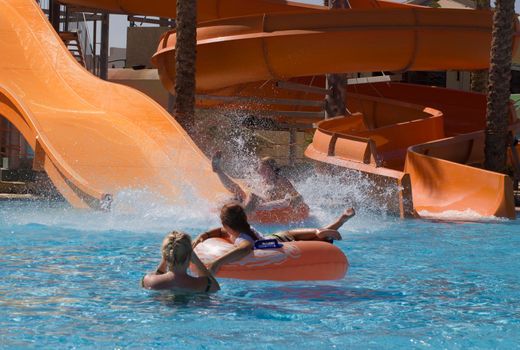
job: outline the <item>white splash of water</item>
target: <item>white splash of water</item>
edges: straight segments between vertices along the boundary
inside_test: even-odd
[[[303,176],[300,181],[295,181],[295,186],[311,209],[311,215],[322,225],[332,222],[347,208],[352,207],[356,210],[356,216],[347,223],[341,230],[356,232],[370,232],[384,228],[392,221],[398,220],[388,214],[386,203],[375,202],[372,195],[375,185],[359,172],[347,171],[335,175],[321,174],[315,172],[314,169],[309,169],[306,176]],[[383,195],[384,198],[388,198],[395,197],[396,188]]]
[[[183,201],[178,204],[173,204],[165,199],[143,190],[128,190],[122,191],[115,196],[112,208],[109,212],[76,209],[71,207],[66,202],[29,202],[13,204],[7,206],[2,205],[2,212],[0,216],[0,222],[7,226],[20,225],[29,225],[34,224],[85,231],[96,232],[109,230],[139,232],[167,232],[173,230],[199,231],[218,226],[218,216],[216,210],[202,199],[198,197],[194,191],[187,189],[183,194]]]
[[[503,222],[509,220],[506,218],[502,218],[494,216],[486,216],[482,215],[475,211],[470,209],[467,209],[463,211],[450,210],[438,213],[430,212],[426,210],[417,211],[421,218],[434,220],[451,221],[461,221],[490,222]]]

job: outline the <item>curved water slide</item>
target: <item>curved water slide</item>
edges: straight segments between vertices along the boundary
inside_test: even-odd
[[[491,12],[462,10],[404,7],[400,8],[383,8],[287,13],[271,13],[211,21],[200,24],[197,33],[197,90],[203,92],[212,91],[235,85],[260,81],[278,80],[336,72],[356,72],[461,69],[482,69],[488,67],[492,21]],[[168,90],[173,91],[175,72],[175,32],[171,31],[164,36],[152,61],[158,68],[162,83]]]
[[[17,127],[35,151],[35,168],[46,171],[57,188],[70,203],[77,207],[87,207],[98,208],[106,205],[110,197],[126,189],[136,189],[145,190],[163,197],[173,203],[192,199],[185,198],[186,193],[194,194],[214,204],[230,195],[213,173],[208,160],[171,116],[151,99],[137,91],[121,85],[109,83],[94,77],[75,61],[36,3],[31,0],[0,0],[0,113]]]
[[[512,182],[508,176],[483,170],[484,152],[484,136],[482,131],[485,127],[486,95],[456,90],[399,83],[379,83],[350,87],[349,92],[349,109],[359,111],[356,115],[319,122],[313,141],[306,151],[307,156],[322,162],[360,171],[384,179],[386,185],[400,188],[396,202],[396,211],[403,215],[414,215],[414,210],[424,217],[450,211],[464,212],[469,210],[480,215],[515,218],[515,211]],[[510,130],[520,131],[520,123],[512,107],[509,116]]]

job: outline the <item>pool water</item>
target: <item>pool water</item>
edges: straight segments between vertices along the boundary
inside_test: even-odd
[[[64,203],[24,202],[12,203],[2,202],[0,209],[0,348],[72,348],[279,349],[283,348],[314,349],[330,348],[369,349],[391,348],[460,349],[494,348],[511,349],[520,347],[520,222],[488,218],[482,222],[440,222],[420,220],[402,220],[387,216],[373,208],[360,207],[357,216],[341,229],[344,239],[336,244],[348,255],[351,265],[347,277],[338,281],[284,283],[257,281],[221,280],[222,291],[213,295],[181,296],[143,290],[139,286],[139,280],[146,271],[154,270],[159,258],[159,246],[163,236],[169,229],[182,229],[193,235],[218,223],[216,215],[200,214],[187,207],[168,208],[141,204],[135,211],[115,210],[111,213],[95,213],[71,209]],[[306,225],[324,224],[338,213],[340,208],[312,207],[313,218]],[[278,227],[257,227],[264,232],[273,232]]]

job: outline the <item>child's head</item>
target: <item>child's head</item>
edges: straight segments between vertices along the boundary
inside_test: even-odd
[[[279,174],[280,170],[274,158],[270,157],[264,157],[259,161],[258,172],[264,177],[270,177],[275,176]]]
[[[178,265],[182,265],[191,260],[192,249],[192,245],[190,236],[182,232],[173,231],[164,238],[162,246],[162,254],[164,258],[170,266]]]
[[[240,232],[248,232],[251,230],[248,221],[247,216],[243,208],[240,204],[231,203],[223,206],[221,210],[220,218],[223,226],[227,226],[235,231]]]

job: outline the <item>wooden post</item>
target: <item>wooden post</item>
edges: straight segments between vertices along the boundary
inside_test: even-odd
[[[333,73],[326,75],[326,89],[330,91],[325,98],[325,118],[331,118],[337,116],[344,115],[346,110],[345,100],[346,96],[346,76],[343,74]],[[331,10],[344,8],[350,8],[350,5],[347,0],[329,0],[325,2]]]
[[[109,14],[103,12],[101,22],[101,37],[100,60],[100,68],[99,77],[104,80],[107,80],[108,76],[108,66],[109,44]]]

